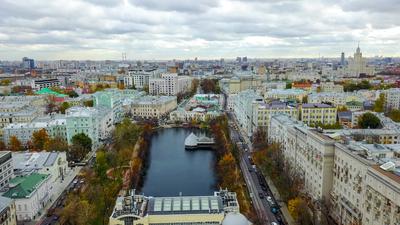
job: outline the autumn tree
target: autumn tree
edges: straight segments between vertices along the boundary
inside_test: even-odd
[[[83,104],[85,107],[93,107],[94,103],[93,100],[86,100],[88,101],[84,101]]]
[[[49,138],[44,144],[43,149],[47,151],[51,151],[66,152],[68,151],[68,144],[66,140],[61,137],[55,137],[53,138]]]
[[[23,147],[21,143],[17,137],[15,136],[11,136],[10,138],[10,142],[9,147],[11,151],[22,151],[23,149]]]
[[[46,130],[43,128],[37,131],[34,131],[32,134],[32,141],[33,149],[36,150],[43,150],[44,148],[45,143],[49,140],[49,137]]]
[[[79,96],[74,90],[71,90],[66,93],[70,98],[75,98]]]
[[[379,97],[375,102],[373,108],[374,111],[377,112],[384,112],[385,102],[385,94],[381,93]]]
[[[392,120],[396,122],[400,122],[400,110],[396,109],[393,109],[389,111],[387,116],[392,119]]]
[[[60,105],[59,110],[62,114],[65,114],[67,109],[71,107],[69,103],[68,102],[64,102]]]
[[[0,140],[0,151],[5,151],[6,150],[6,146],[4,142]]]
[[[297,197],[288,201],[288,210],[291,215],[296,222],[300,225],[312,225],[313,223],[312,217],[306,201],[302,198],[301,197]]]

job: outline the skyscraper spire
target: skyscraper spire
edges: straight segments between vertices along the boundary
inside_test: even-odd
[[[360,47],[359,46],[360,42],[358,42],[358,46],[356,50],[356,53],[360,53]]]

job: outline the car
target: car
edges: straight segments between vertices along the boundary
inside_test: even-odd
[[[259,196],[262,200],[264,198],[264,194],[261,192],[259,192]]]
[[[272,197],[271,196],[267,196],[267,201],[272,201]]]
[[[278,223],[276,222],[271,222],[271,225],[278,225]]]

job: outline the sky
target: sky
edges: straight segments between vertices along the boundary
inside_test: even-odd
[[[98,60],[108,59],[119,60],[124,51],[129,60],[178,59],[207,59],[234,58],[238,56],[247,56],[251,58],[263,58],[340,57],[340,52],[346,52],[346,57],[353,54],[359,42],[364,56],[400,56],[400,0],[238,0],[28,0],[0,0],[0,60],[19,60],[25,56],[40,60],[74,59],[79,60],[87,59]]]

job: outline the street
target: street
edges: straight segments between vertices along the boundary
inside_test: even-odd
[[[239,148],[240,152],[240,166],[251,197],[253,205],[259,217],[264,224],[284,224],[278,205],[264,178],[258,170],[251,159],[251,147],[249,142],[240,132],[234,117],[231,113],[228,113],[230,135],[233,142],[236,143]]]

